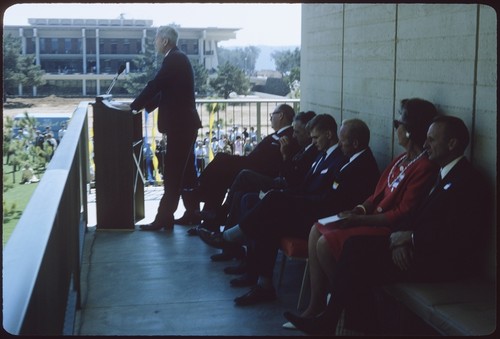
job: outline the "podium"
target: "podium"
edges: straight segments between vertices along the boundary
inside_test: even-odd
[[[132,112],[125,104],[118,102],[113,102],[111,95],[97,96],[93,105],[94,156],[95,170],[97,229],[134,229],[137,221],[143,219],[145,215],[144,206],[144,175],[142,169],[143,142],[142,125],[142,113]]]

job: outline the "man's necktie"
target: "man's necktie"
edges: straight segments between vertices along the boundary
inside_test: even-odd
[[[313,172],[314,173],[316,173],[318,170],[320,166],[325,159],[327,154],[328,153],[324,152],[323,153],[321,157],[318,161]]]
[[[441,174],[442,173],[438,173],[435,184],[434,185],[429,193],[430,196],[435,190],[436,189],[440,186],[442,181]]]

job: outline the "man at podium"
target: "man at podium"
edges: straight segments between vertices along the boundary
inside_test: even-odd
[[[155,219],[151,224],[141,226],[142,230],[156,231],[161,229],[172,230],[174,223],[174,215],[179,203],[181,188],[194,185],[196,178],[196,172],[194,158],[194,143],[196,139],[198,129],[201,128],[201,122],[195,105],[194,78],[192,66],[187,56],[177,48],[178,32],[170,26],[162,26],[158,28],[155,43],[155,47],[157,52],[165,56],[159,71],[130,105],[131,110],[138,110],[145,109],[148,113],[158,108],[158,130],[166,136],[166,153],[163,161],[164,175],[164,194],[160,202]]]

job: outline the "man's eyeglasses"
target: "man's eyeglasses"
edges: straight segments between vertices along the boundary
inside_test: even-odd
[[[275,111],[277,112],[273,112],[269,114],[270,119],[272,119],[273,115],[281,113],[281,111]]]
[[[402,122],[398,120],[394,120],[393,123],[394,129],[398,129],[400,125],[404,125],[402,126],[406,125]]]

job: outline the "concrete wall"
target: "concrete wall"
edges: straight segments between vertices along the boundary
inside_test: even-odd
[[[421,97],[434,103],[443,114],[456,115],[463,119],[471,130],[473,141],[466,155],[491,178],[496,178],[496,118],[497,49],[496,14],[492,8],[483,5],[385,4],[303,4],[302,8],[301,109],[331,114],[339,121],[357,116],[367,122],[373,132],[371,145],[381,168],[385,167],[392,158],[404,151],[395,140],[392,120],[398,116],[399,101],[404,98]]]
[[[371,146],[381,169],[385,168],[391,159],[404,151],[398,144],[392,126],[392,120],[398,117],[399,101],[404,98],[419,97],[432,101],[442,114],[459,116],[467,123],[472,136],[472,141],[467,153],[468,158],[484,173],[491,184],[492,190],[496,190],[497,155],[497,18],[494,9],[485,5],[469,4],[302,4],[301,86],[301,109],[332,114],[339,123],[344,119],[356,117],[366,121],[372,132]],[[496,192],[492,204],[496,209]]]

